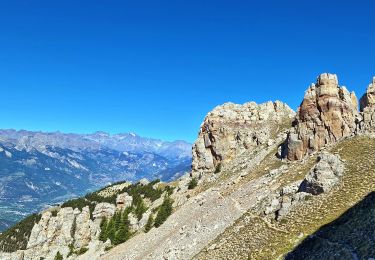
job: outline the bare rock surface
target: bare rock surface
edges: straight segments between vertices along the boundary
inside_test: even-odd
[[[153,228],[147,233],[141,233],[123,244],[116,247],[102,257],[102,259],[190,259],[206,246],[211,241],[237,220],[245,212],[259,202],[260,199],[266,197],[273,191],[269,186],[264,184],[271,183],[274,176],[273,174],[266,175],[251,181],[245,181],[247,174],[258,165],[269,154],[277,148],[277,142],[271,146],[266,148],[258,155],[261,157],[245,161],[242,164],[229,179],[190,198],[178,207],[176,211],[169,217],[165,223],[158,228]],[[280,169],[280,173],[284,170]]]
[[[299,191],[310,193],[314,195],[330,191],[339,181],[344,171],[344,164],[339,156],[328,153],[321,153],[318,157],[318,161],[316,165],[312,168],[300,186]]]
[[[364,111],[365,108],[375,108],[375,77],[373,77],[372,81],[369,85],[366,92],[362,97],[360,100],[360,110],[363,111]]]
[[[351,136],[356,131],[356,116],[358,115],[357,100],[353,91],[351,94],[345,87],[339,86],[337,76],[333,74],[324,73],[319,76],[316,83],[311,85],[306,92],[303,100],[298,110],[294,125],[294,129],[289,134],[286,144],[286,155],[289,160],[301,160],[305,155],[319,150],[327,144],[336,142],[345,137]]]
[[[124,193],[117,195],[116,202],[116,208],[119,210],[121,210],[131,206],[133,201],[133,197],[129,195],[129,194],[125,192],[126,193]]]
[[[198,138],[193,147],[193,159],[192,168],[194,176],[199,176],[206,172],[213,172],[220,164],[231,160],[240,154],[247,150],[251,150],[261,145],[271,145],[275,134],[279,129],[282,124],[289,124],[291,119],[295,113],[285,104],[279,101],[263,103],[258,105],[254,102],[250,102],[243,105],[228,103],[217,107],[211,112],[207,116],[201,126]]]
[[[358,128],[358,133],[363,134],[374,133],[375,131],[375,77],[374,77],[371,84],[369,84],[369,85],[366,92],[362,97],[360,100],[360,107],[361,113],[357,120]]]
[[[95,206],[95,208],[93,214],[94,219],[96,220],[96,219],[100,220],[105,217],[105,218],[109,218],[113,216],[116,210],[116,206],[112,204],[108,203],[100,203]]]

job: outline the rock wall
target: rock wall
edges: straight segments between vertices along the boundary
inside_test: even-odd
[[[235,157],[245,151],[262,145],[266,145],[274,139],[277,133],[282,127],[282,125],[289,125],[294,113],[287,105],[279,101],[259,104],[252,102],[240,105],[229,103],[217,107],[211,112],[206,117],[200,128],[199,136],[193,147],[193,156],[192,171],[193,175],[197,175],[207,172],[213,172],[218,165]]]
[[[366,92],[362,97],[360,100],[360,105],[361,115],[358,120],[358,122],[357,122],[360,133],[374,133],[375,131],[375,77],[374,77],[371,84],[369,84],[369,85]]]
[[[365,94],[361,97],[360,102],[360,110],[364,112],[365,108],[375,108],[375,76],[374,78],[373,76],[372,83],[370,83]]]
[[[98,225],[93,222],[90,218],[90,212],[88,207],[83,208],[82,211],[68,207],[60,209],[56,216],[53,216],[51,212],[48,211],[42,214],[40,222],[33,227],[26,250],[24,252],[24,259],[38,259],[40,258],[53,259],[57,252],[59,252],[66,257],[70,251],[69,246],[72,245],[78,249],[89,246],[90,242],[95,240],[99,234],[100,229]]]
[[[339,86],[337,76],[333,74],[324,73],[319,76],[316,83],[311,85],[306,92],[303,100],[297,112],[296,118],[293,124],[294,128],[289,134],[286,143],[286,157],[290,160],[300,160],[307,154],[320,150],[324,145],[336,142],[344,137],[354,134],[356,130],[356,118],[358,115],[358,103],[354,92],[351,93],[344,87]]]

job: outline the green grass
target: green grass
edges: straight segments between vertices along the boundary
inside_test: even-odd
[[[272,224],[274,228],[270,228],[255,212],[250,211],[243,215],[234,225],[230,227],[213,242],[220,245],[219,249],[212,251],[202,251],[196,258],[201,259],[212,259],[219,255],[223,258],[250,259],[274,259],[281,258],[299,244],[307,236],[314,233],[323,226],[337,219],[345,212],[361,200],[369,193],[375,190],[375,161],[373,157],[375,145],[375,140],[367,137],[356,137],[342,142],[330,149],[332,153],[338,153],[345,161],[346,169],[341,181],[331,192],[317,196],[313,196],[296,207],[281,221]],[[279,176],[277,182],[282,186],[303,178],[315,162],[317,156],[312,156],[303,164],[296,162],[290,164],[288,172]],[[265,173],[261,168],[267,166],[270,170],[278,164],[270,159],[264,162],[252,172],[248,178],[255,178]]]

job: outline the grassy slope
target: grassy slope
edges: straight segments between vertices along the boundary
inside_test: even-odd
[[[216,248],[215,250],[204,250],[196,257],[199,259],[211,259],[215,258],[228,259],[232,258],[237,259],[273,259],[280,258],[291,250],[307,236],[314,233],[322,226],[333,221],[338,218],[351,207],[363,199],[366,195],[375,190],[375,162],[373,159],[373,150],[375,146],[375,139],[371,139],[366,137],[358,137],[344,141],[331,149],[333,153],[339,153],[342,158],[346,161],[346,172],[340,184],[333,189],[330,193],[317,196],[305,202],[295,209],[284,219],[280,222],[270,224],[250,211],[237,221],[235,225],[229,228],[207,247]],[[309,169],[314,164],[315,158],[313,155],[305,164],[293,163],[290,167],[289,172],[282,175],[277,179],[277,183],[284,184],[303,178]]]

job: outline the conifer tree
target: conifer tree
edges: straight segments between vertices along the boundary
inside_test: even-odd
[[[100,226],[101,230],[99,237],[99,240],[105,242],[108,238],[108,228],[107,230],[108,223],[107,219],[104,217],[101,222]]]
[[[144,211],[145,213],[147,209],[142,198],[141,197],[136,207],[135,212],[135,213],[137,217],[138,221],[142,218]]]
[[[173,208],[172,207],[173,201],[170,197],[166,196],[164,199],[164,200],[158,211],[158,213],[155,219],[155,227],[158,227],[165,222],[165,221],[172,213]]]
[[[115,227],[114,218],[112,217],[109,222],[107,228],[107,235],[108,237],[111,241],[113,244],[115,237],[116,231]]]
[[[152,214],[150,214],[150,215],[147,222],[145,227],[145,231],[146,233],[150,231],[153,226],[154,222],[154,219]]]
[[[115,228],[115,230],[118,230],[119,229],[122,217],[122,215],[121,211],[117,212],[116,212],[114,216]]]

